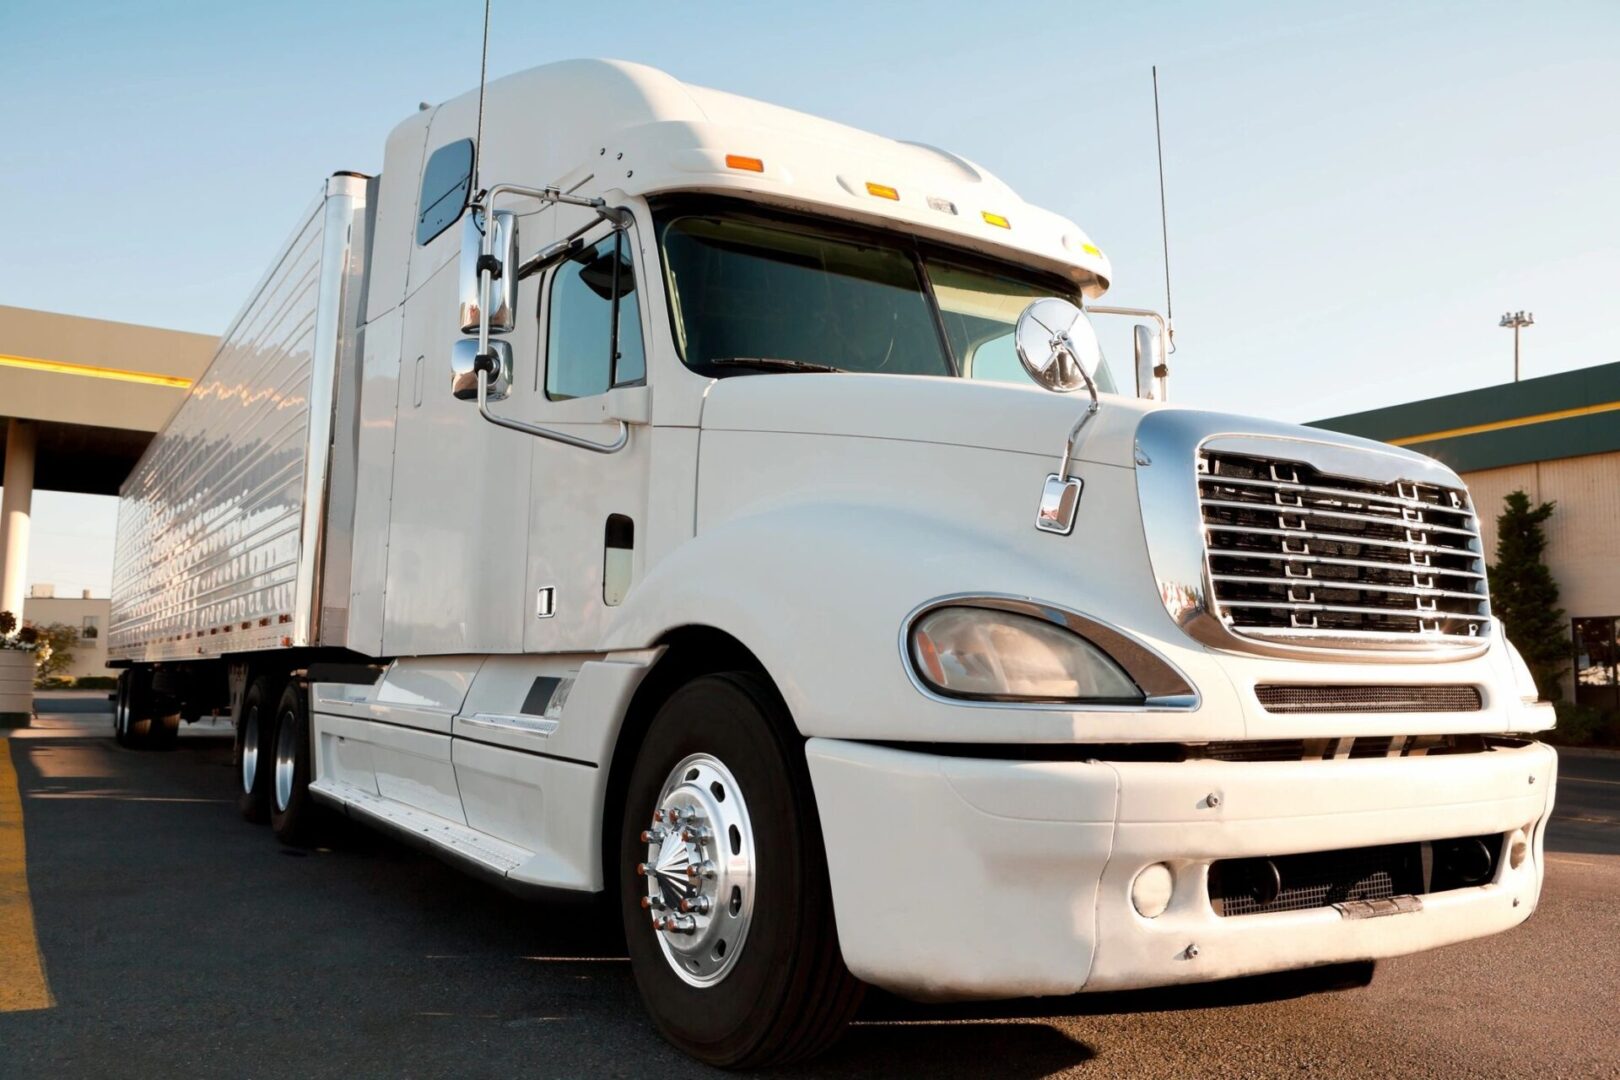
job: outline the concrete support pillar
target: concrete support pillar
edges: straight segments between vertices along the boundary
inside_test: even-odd
[[[0,480],[3,490],[0,494],[0,610],[11,611],[21,623],[27,587],[27,570],[30,536],[31,503],[35,470],[36,428],[33,422],[13,418],[8,421],[4,473]]]

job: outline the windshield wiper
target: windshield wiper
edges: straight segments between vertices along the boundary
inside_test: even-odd
[[[837,373],[845,370],[829,365],[776,357],[739,357],[712,358],[706,363],[716,366],[728,366],[745,367],[771,371],[808,372]]]

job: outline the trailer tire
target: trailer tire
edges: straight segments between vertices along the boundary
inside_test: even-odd
[[[278,840],[290,846],[308,846],[318,833],[323,808],[315,803],[308,789],[312,777],[311,734],[308,716],[308,690],[295,680],[288,682],[281,694],[274,718],[273,752],[269,760],[271,777],[269,809],[271,826]]]
[[[133,671],[127,669],[119,674],[116,685],[114,716],[114,736],[116,744],[120,746],[130,746],[129,728],[131,683],[133,679]]]
[[[115,707],[115,739],[120,745],[134,749],[170,749],[176,743],[179,719],[177,702],[153,691],[150,671],[142,668],[131,668],[121,673]]]
[[[667,1040],[704,1063],[731,1068],[755,1068],[809,1058],[836,1042],[860,1002],[864,988],[846,969],[839,948],[822,836],[800,736],[774,687],[761,675],[743,672],[703,676],[678,689],[658,711],[640,747],[628,787],[618,857],[620,906],[634,978],[654,1022]],[[653,919],[676,916],[677,895],[691,905],[679,918],[690,932],[654,928]],[[696,807],[700,813],[695,830],[680,833],[666,814]],[[670,840],[647,842],[641,832],[669,827]],[[663,908],[644,908],[656,886]],[[698,879],[680,868],[697,862]],[[737,935],[728,957],[726,937]]]
[[[238,808],[243,818],[251,823],[264,824],[270,820],[271,788],[273,783],[272,752],[273,718],[281,696],[281,685],[269,675],[260,675],[252,680],[243,699],[241,713],[236,726],[234,759],[237,767]]]

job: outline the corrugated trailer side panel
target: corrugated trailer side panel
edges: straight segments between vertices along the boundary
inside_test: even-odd
[[[309,642],[295,639],[313,633],[311,598],[310,535],[320,536],[332,424],[332,385],[340,347],[352,337],[345,328],[329,324],[344,313],[343,292],[351,273],[350,222],[332,214],[330,184],[327,195],[316,200],[224,338],[212,363],[123,484],[119,508],[108,647],[111,658],[139,661],[194,659]],[[306,498],[314,495],[315,517],[306,523]]]

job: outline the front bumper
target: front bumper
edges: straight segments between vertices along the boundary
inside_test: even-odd
[[[1503,931],[1526,919],[1536,904],[1542,879],[1542,838],[1554,791],[1557,759],[1541,744],[1446,756],[1326,761],[1136,763],[983,761],[817,737],[806,746],[828,855],[841,947],[851,972],[868,982],[916,999],[992,998],[1167,985],[1407,953]],[[1504,858],[1488,884],[1424,895],[1422,910],[1369,919],[1348,919],[1332,907],[1232,917],[1217,915],[1208,896],[1209,865],[1218,859],[1291,854],[1510,832],[1531,825],[1530,856],[1515,870]],[[1157,861],[1171,865],[1176,889],[1164,915],[1143,919],[1129,897],[1137,873]]]

